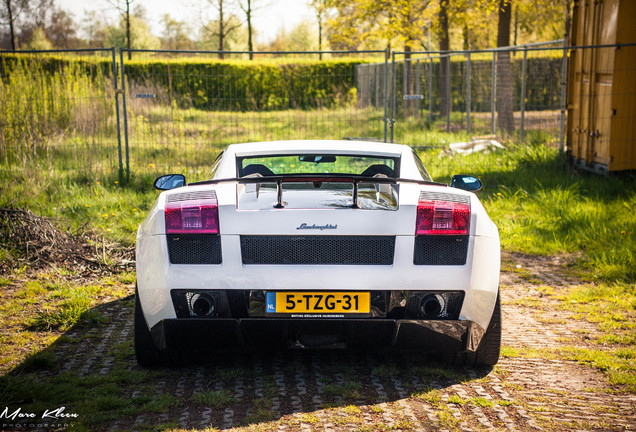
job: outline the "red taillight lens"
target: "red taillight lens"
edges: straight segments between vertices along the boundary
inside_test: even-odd
[[[466,203],[461,203],[446,201],[423,200],[418,202],[416,225],[416,235],[468,235],[469,231],[470,217],[470,205]]]
[[[166,203],[165,212],[166,234],[182,234],[189,233],[194,234],[198,233],[219,234],[218,206],[216,198],[210,198],[208,199],[194,200]]]

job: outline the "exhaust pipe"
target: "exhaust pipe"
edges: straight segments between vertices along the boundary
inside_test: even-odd
[[[207,317],[213,315],[215,311],[215,305],[214,301],[209,294],[205,293],[199,293],[193,295],[190,299],[190,308],[193,315],[197,317]]]
[[[434,319],[439,317],[445,307],[445,301],[443,297],[438,294],[429,294],[422,298],[420,306],[420,317],[427,319]]]

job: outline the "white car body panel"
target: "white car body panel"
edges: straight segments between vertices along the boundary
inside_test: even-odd
[[[245,187],[234,182],[207,185],[194,185],[162,192],[138,231],[136,256],[138,292],[146,323],[150,329],[163,320],[177,318],[170,294],[170,289],[263,290],[267,291],[288,290],[326,291],[333,290],[362,291],[387,290],[434,290],[465,291],[465,296],[459,319],[474,322],[484,329],[488,326],[498,293],[500,265],[500,251],[498,231],[475,194],[450,187],[404,183],[399,184],[398,210],[370,210],[347,208],[323,209],[291,209],[237,210],[237,195]],[[245,234],[310,235],[396,235],[394,265],[243,265],[241,257],[240,236]],[[202,191],[215,190],[218,201],[222,256],[222,263],[211,265],[170,264],[165,231],[164,205],[168,196],[185,191]],[[470,200],[471,212],[468,253],[465,265],[414,265],[413,260],[417,202],[423,191],[467,196]],[[400,178],[422,180],[408,146],[348,141],[283,141],[279,142],[232,145],[226,149],[214,178],[233,178],[237,176],[235,157],[256,154],[279,154],[287,152],[358,154],[401,157]],[[301,224],[337,225],[337,229],[298,232]]]

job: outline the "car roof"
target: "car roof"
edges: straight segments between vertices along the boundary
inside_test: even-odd
[[[288,140],[284,141],[273,141],[235,144],[228,146],[226,152],[239,157],[258,155],[266,155],[305,152],[310,153],[347,154],[375,156],[399,157],[406,151],[411,152],[410,147],[404,145],[383,143],[379,142],[350,140]]]

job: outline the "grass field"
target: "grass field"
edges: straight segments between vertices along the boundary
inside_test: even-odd
[[[205,178],[216,155],[227,145],[236,142],[313,138],[384,138],[384,110],[357,107],[352,93],[337,108],[259,112],[224,112],[179,108],[165,89],[138,83],[127,88],[129,94],[156,94],[154,99],[128,97],[131,177],[118,173],[117,125],[112,83],[97,70],[90,77],[73,66],[62,75],[24,69],[0,81],[0,207],[20,208],[50,218],[59,230],[77,233],[94,233],[90,240],[102,263],[109,264],[111,246],[131,249],[137,228],[159,193],[151,187],[155,176],[169,172],[183,172],[191,182]],[[450,156],[443,150],[450,143],[471,139],[463,130],[466,119],[462,113],[452,112],[450,134],[443,119],[429,120],[426,111],[395,123],[395,140],[415,147],[434,179],[448,184],[453,173],[479,175],[486,187],[477,195],[498,227],[505,256],[518,252],[536,261],[558,258],[561,271],[576,282],[558,289],[543,283],[539,275],[504,258],[504,274],[514,274],[532,286],[531,294],[510,299],[504,306],[518,306],[537,317],[538,327],[567,323],[558,313],[595,328],[578,328],[582,343],[572,337],[557,348],[523,348],[504,346],[502,356],[509,359],[572,360],[603,372],[613,392],[636,393],[636,178],[630,175],[602,177],[570,169],[564,156],[556,149],[557,111],[526,113],[527,136],[524,144],[502,138],[506,149],[464,156]],[[252,370],[229,364],[219,369],[223,388],[199,388],[185,401],[168,393],[157,392],[158,383],[179,373],[171,370],[145,371],[135,366],[130,328],[135,276],[130,266],[93,275],[79,272],[72,262],[56,262],[44,267],[29,260],[29,252],[1,239],[0,249],[0,400],[35,411],[53,408],[62,401],[83,417],[76,430],[106,430],[120,419],[164,415],[182,403],[200,408],[236,409],[235,383],[256,378]],[[335,368],[322,382],[324,395],[352,403],[363,397],[364,383],[333,377],[348,371]],[[274,374],[263,376],[263,397],[251,401],[253,411],[243,420],[250,428],[273,417],[268,401],[278,393]],[[443,409],[438,417],[453,430],[457,422],[437,391],[429,387],[415,396]],[[448,403],[486,408],[494,402],[482,398],[453,396]],[[475,113],[471,120],[475,135],[489,130],[490,113]],[[400,371],[377,368],[371,375],[395,378]],[[430,377],[438,380],[457,371],[440,367]],[[343,409],[352,419],[361,411],[354,404]],[[312,425],[319,419],[308,412],[302,420]],[[453,377],[456,382],[470,382],[476,377]],[[10,229],[0,217],[0,235]],[[393,426],[409,431],[408,421]],[[111,330],[120,336],[108,341]],[[372,407],[375,414],[387,408]],[[504,374],[497,367],[492,374]]]
[[[580,287],[568,293],[545,293],[559,302],[559,307],[599,326],[601,333],[597,340],[609,348],[605,350],[568,350],[549,353],[552,357],[578,360],[605,372],[614,384],[636,389],[636,328],[634,321],[636,269],[636,179],[632,176],[603,177],[571,170],[555,146],[553,135],[530,130],[525,145],[505,141],[505,150],[462,156],[449,156],[442,150],[446,143],[469,140],[468,134],[439,132],[443,124],[428,125],[413,118],[402,124],[401,142],[414,146],[435,180],[448,183],[453,174],[475,174],[486,184],[479,197],[499,229],[503,250],[530,255],[559,256],[566,267],[565,271],[583,281]],[[42,128],[40,139],[23,148],[31,156],[15,157],[0,166],[0,207],[22,208],[53,219],[58,228],[75,232],[93,232],[125,247],[133,246],[137,227],[158,196],[151,183],[156,176],[167,172],[182,172],[192,181],[204,179],[215,156],[230,142],[314,137],[383,137],[383,113],[374,109],[358,110],[348,106],[334,110],[226,113],[152,106],[142,99],[128,108],[132,111],[130,127],[131,178],[122,180],[117,171],[117,156],[112,126],[114,113],[107,112],[102,123],[83,128],[66,120],[58,130]],[[130,295],[133,272],[84,283],[62,266],[33,275],[23,259],[24,252],[4,243],[0,245],[0,288],[14,291],[0,306],[0,323],[5,330],[0,337],[0,368],[7,371],[19,364],[18,373],[49,368],[55,361],[44,348],[61,338],[69,327],[91,329],[102,325],[105,318],[98,305]],[[105,405],[124,402],[109,399],[109,389],[121,380],[135,387],[145,374],[137,376],[114,376],[100,382],[97,390]],[[170,400],[141,400],[134,410],[142,412],[163,408]],[[104,106],[91,106],[89,97],[84,105],[72,106],[67,115],[72,117],[81,111],[96,109],[105,114]],[[211,392],[200,395],[205,404],[223,404],[227,395]],[[516,357],[546,354],[508,350],[503,354]],[[69,393],[87,385],[84,379],[67,386]],[[17,379],[25,396],[31,394],[30,383]],[[20,130],[27,138],[38,131]],[[462,124],[463,118],[457,113],[452,121]],[[129,343],[120,352],[131,354]],[[116,412],[126,412],[123,404]],[[91,169],[76,169],[87,164]]]
[[[597,327],[584,349],[570,342],[559,349],[521,349],[504,346],[503,358],[571,360],[604,373],[613,393],[636,393],[636,272],[636,222],[632,216],[636,205],[636,181],[630,177],[602,177],[570,170],[557,149],[539,142],[524,146],[508,143],[506,150],[466,156],[444,156],[439,148],[419,151],[433,178],[447,183],[454,173],[471,173],[480,176],[486,186],[478,195],[499,229],[504,251],[561,257],[565,272],[581,279],[581,285],[562,292],[538,285],[542,298],[530,297],[515,300],[540,315],[561,311]],[[174,376],[175,370],[148,371],[134,367],[132,336],[102,343],[104,331],[131,322],[119,323],[109,309],[131,311],[134,271],[88,280],[58,264],[45,271],[33,272],[18,259],[25,253],[4,244],[0,246],[0,288],[4,294],[0,302],[0,398],[13,407],[18,406],[35,413],[64,403],[69,412],[80,413],[80,420],[71,430],[106,430],[115,423],[144,416],[149,421],[160,416],[172,418],[171,411],[183,412],[184,406],[221,411],[238,405],[232,390],[209,388],[198,390],[185,402],[171,393],[156,393],[156,383]],[[149,166],[133,171],[130,180],[121,184],[116,171],[98,175],[73,171],[2,166],[0,170],[0,206],[24,208],[54,219],[58,228],[93,232],[126,246],[133,245],[136,229],[158,194],[150,186],[159,169]],[[350,403],[364,397],[364,388],[357,382],[342,383],[328,375],[322,391],[326,400],[338,397]],[[250,401],[250,414],[242,420],[247,430],[267,430],[268,422],[277,418],[265,397]],[[441,423],[454,431],[456,420],[444,403],[433,401],[436,393],[428,390],[420,397],[437,408]],[[220,379],[228,389],[253,376],[253,370],[227,367],[216,369],[229,377]],[[65,369],[64,361],[87,358],[93,362],[91,372]],[[478,398],[464,400],[452,395],[448,403],[485,408],[494,402]],[[264,395],[278,394],[273,374],[263,377]],[[532,280],[537,276],[503,262],[504,269]],[[429,139],[457,140],[462,137],[433,133]],[[176,428],[176,422],[146,427],[150,430]],[[439,367],[433,379],[457,372]],[[192,178],[205,175],[206,167],[200,173],[186,172]],[[317,421],[309,412],[302,422]],[[403,430],[413,429],[409,423],[398,423]],[[473,382],[467,375],[461,382]],[[535,303],[549,301],[549,305]]]

